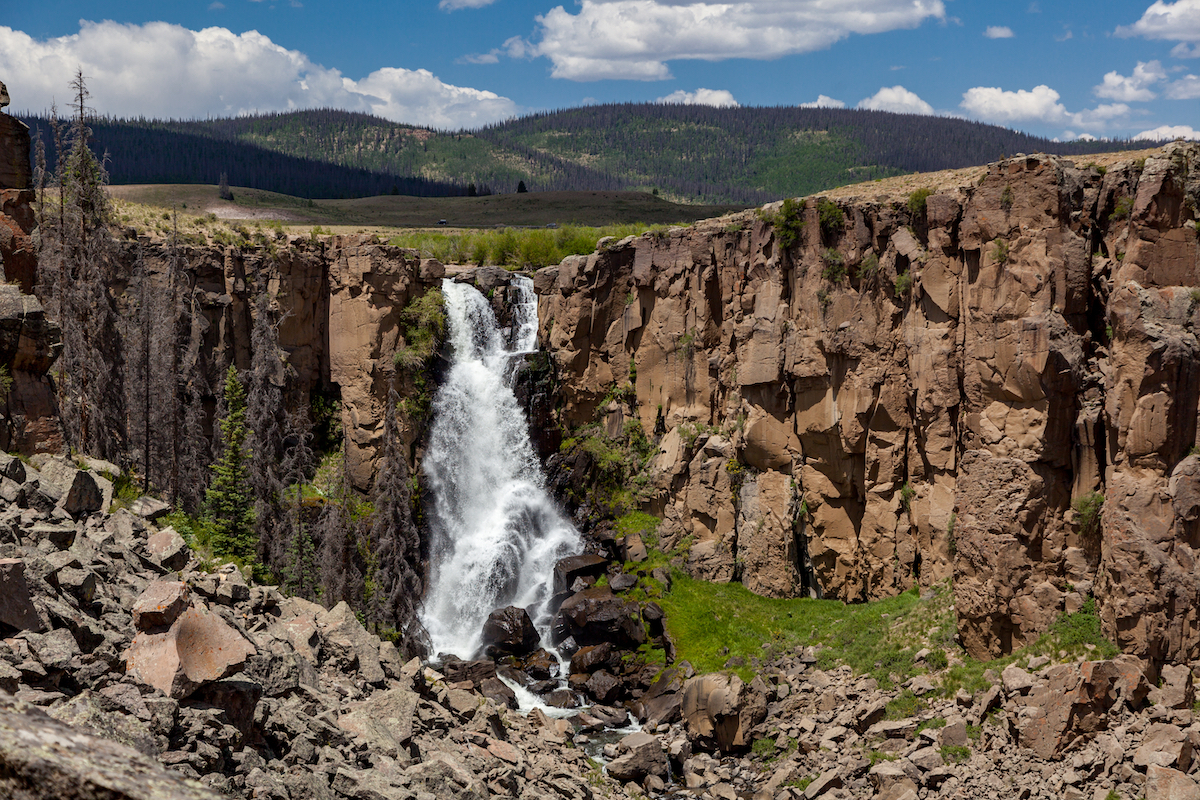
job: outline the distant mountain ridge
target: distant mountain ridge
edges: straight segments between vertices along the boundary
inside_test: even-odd
[[[924,172],[982,164],[1020,152],[1080,156],[1129,148],[1128,141],[1056,142],[992,125],[958,119],[863,110],[789,107],[739,108],[649,104],[605,104],[535,114],[471,131],[447,132],[399,124],[365,114],[335,110],[312,110],[206,120],[180,121],[97,119],[92,125],[96,150],[109,152],[112,183],[216,183],[224,172],[232,184],[312,198],[362,196],[392,193],[421,196],[462,196],[472,183],[480,193],[513,191],[522,180],[530,190],[656,190],[673,199],[689,202],[761,203],[855,182],[916,171]],[[53,148],[47,119],[27,116],[24,121],[42,132],[52,164]]]

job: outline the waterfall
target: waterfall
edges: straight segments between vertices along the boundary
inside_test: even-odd
[[[548,631],[552,570],[557,560],[581,549],[579,533],[560,513],[546,491],[540,466],[528,436],[527,421],[511,387],[522,356],[536,349],[537,308],[531,280],[515,275],[509,289],[514,322],[507,332],[501,329],[487,300],[471,286],[444,279],[443,285],[453,365],[433,401],[433,425],[423,466],[433,498],[431,520],[431,577],[422,617],[435,651],[471,658],[480,651],[482,626],[492,610],[509,605],[526,608],[540,631]]]

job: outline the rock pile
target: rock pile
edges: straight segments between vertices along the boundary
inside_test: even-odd
[[[18,798],[201,798],[220,793],[243,797],[389,799],[517,797],[590,800],[599,785],[615,798],[625,796],[580,750],[569,747],[571,724],[539,714],[520,715],[490,696],[508,688],[487,671],[472,673],[451,662],[443,674],[416,661],[402,664],[395,646],[368,633],[345,603],[329,609],[248,583],[232,564],[205,574],[176,533],[128,510],[103,513],[112,488],[94,469],[82,470],[63,458],[41,457],[31,464],[0,457],[0,727],[0,796]],[[153,516],[162,511],[148,499],[134,506]]]
[[[556,691],[565,706],[585,696],[599,701],[559,720],[539,710],[517,713],[512,681],[550,691],[559,663],[543,649],[491,661],[401,662],[395,646],[368,633],[345,603],[329,609],[248,583],[232,565],[204,573],[175,532],[128,510],[104,513],[108,488],[98,469],[81,470],[66,459],[42,457],[30,464],[0,459],[0,792],[12,798],[204,798],[222,794],[250,798],[349,800],[517,797],[539,800],[589,800],[640,795],[765,800],[832,798],[1097,798],[1179,798],[1200,796],[1195,749],[1200,743],[1192,673],[1187,667],[1164,667],[1151,686],[1135,658],[1052,665],[1045,657],[1009,665],[982,691],[945,696],[933,674],[887,690],[844,667],[822,671],[811,648],[760,664],[750,682],[725,674],[694,675],[689,666],[625,668],[627,649],[640,637],[658,637],[650,608],[610,589],[621,573],[600,556],[564,561],[559,576],[571,584],[559,629],[578,645],[570,661],[568,688]],[[495,627],[527,651],[525,614],[504,608]],[[628,726],[630,712],[642,726],[612,740],[612,729]],[[146,498],[133,506],[153,518],[162,509]],[[569,609],[586,606],[596,613],[573,617]]]

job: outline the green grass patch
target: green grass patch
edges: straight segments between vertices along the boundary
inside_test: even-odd
[[[968,761],[971,755],[971,750],[965,746],[944,746],[940,748],[940,752],[943,758],[947,763],[956,764],[962,763]]]
[[[897,760],[897,755],[889,752],[871,749],[864,754],[872,767],[882,761],[893,761]]]
[[[895,698],[886,704],[886,718],[890,720],[898,720],[910,718],[924,707],[923,701],[914,694],[911,690],[905,689]]]
[[[917,727],[915,733],[920,734],[923,730],[930,729],[937,729],[944,728],[947,723],[945,718],[941,717],[936,717],[920,722]]]
[[[893,684],[892,676],[904,680],[918,672],[912,653],[892,633],[898,619],[913,613],[929,601],[922,601],[915,590],[872,603],[847,605],[837,600],[775,599],[756,596],[739,583],[717,584],[696,580],[677,570],[672,577],[672,589],[660,602],[667,614],[667,626],[678,647],[678,658],[687,660],[700,672],[719,671],[733,655],[748,659],[767,655],[762,644],[770,642],[777,653],[800,646],[826,645],[819,662],[822,668],[847,663],[857,672],[871,674],[885,688]],[[748,666],[736,670],[745,680],[753,676],[753,670]]]
[[[657,528],[661,521],[658,517],[639,511],[632,511],[617,518],[614,524],[615,533],[620,538],[633,534],[640,535],[647,548],[653,547],[657,542]]]
[[[517,268],[556,265],[569,255],[586,255],[594,252],[600,239],[607,237],[619,239],[648,232],[667,231],[668,225],[620,224],[597,227],[566,225],[556,228],[505,228],[497,230],[461,230],[453,231],[419,230],[400,233],[389,239],[389,244],[419,250],[423,256],[435,258],[444,263],[458,264],[469,263]]]

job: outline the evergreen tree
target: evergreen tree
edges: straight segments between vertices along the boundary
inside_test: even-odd
[[[231,364],[226,374],[224,390],[225,413],[219,424],[223,448],[222,456],[212,467],[212,479],[205,496],[206,515],[213,525],[212,544],[215,555],[235,558],[246,564],[254,564],[256,555],[255,513],[248,480],[249,476],[248,463],[252,455],[246,445],[248,433],[246,422],[246,394],[235,367]]]
[[[517,189],[517,193],[527,193],[528,191],[525,184],[522,179],[518,184]]]
[[[252,359],[247,385],[247,419],[253,440],[251,460],[249,466],[249,481],[253,494],[261,561],[273,567],[280,565],[285,559],[289,539],[283,522],[282,495],[285,483],[280,473],[280,460],[283,455],[284,406],[281,388],[284,382],[284,364],[278,344],[278,329],[273,317],[267,280],[264,274],[256,287],[255,311],[251,337]]]
[[[228,201],[233,201],[234,197],[232,192],[229,186],[226,173],[222,172],[219,179],[218,192],[219,198]]]

